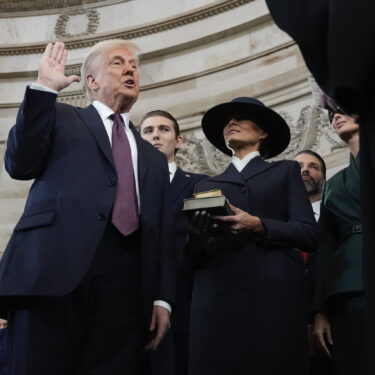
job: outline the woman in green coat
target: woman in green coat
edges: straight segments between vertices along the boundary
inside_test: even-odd
[[[320,347],[332,358],[335,375],[354,374],[363,374],[364,358],[364,333],[365,307],[363,287],[362,252],[362,236],[359,167],[359,126],[354,118],[339,112],[329,114],[333,129],[348,145],[350,150],[350,163],[348,167],[340,171],[327,181],[323,189],[320,222],[322,241],[317,253],[317,280],[313,307],[316,312],[315,316],[314,333]]]

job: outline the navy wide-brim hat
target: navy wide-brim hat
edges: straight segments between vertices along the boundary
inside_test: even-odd
[[[246,114],[248,119],[254,122],[268,134],[265,145],[263,158],[271,158],[283,152],[287,147],[290,141],[290,129],[286,122],[278,113],[267,107],[257,99],[248,97],[240,97],[234,99],[230,102],[217,105],[206,112],[202,120],[202,128],[204,133],[207,138],[214,146],[225,154],[232,156],[232,151],[226,145],[223,134],[223,129],[230,119],[230,116],[237,113]]]

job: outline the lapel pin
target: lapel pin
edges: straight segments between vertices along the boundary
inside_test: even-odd
[[[185,174],[185,177],[190,178],[192,176],[189,174]]]

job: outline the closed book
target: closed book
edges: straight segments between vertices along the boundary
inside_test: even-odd
[[[212,216],[220,216],[235,215],[230,207],[228,200],[222,195],[218,196],[206,196],[202,198],[189,198],[184,200],[183,212],[190,220],[196,211],[204,211],[208,213]],[[219,220],[212,220],[217,225],[215,228],[211,228],[210,235],[215,236],[226,236],[231,234],[230,227],[232,223],[223,222]]]
[[[220,216],[233,215],[233,211],[232,211],[226,198],[222,196],[215,196],[200,198],[189,198],[184,200],[183,210],[186,215],[190,217],[197,211],[205,211],[213,216]]]

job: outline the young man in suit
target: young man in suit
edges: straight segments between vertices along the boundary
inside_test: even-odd
[[[183,142],[178,122],[170,113],[162,110],[148,112],[143,118],[140,125],[141,136],[166,155],[170,174],[172,205],[174,217],[174,248],[176,253],[177,283],[177,299],[172,328],[159,350],[161,353],[155,358],[154,371],[156,375],[169,374],[188,375],[188,337],[190,313],[191,291],[193,279],[193,270],[186,261],[184,252],[186,237],[186,219],[182,211],[183,199],[192,197],[195,184],[207,176],[183,171],[175,164],[175,157]]]
[[[318,243],[318,233],[312,210],[302,181],[298,164],[293,161],[266,162],[263,158],[275,157],[289,145],[290,135],[289,127],[281,116],[254,98],[241,97],[214,107],[207,111],[202,120],[202,128],[209,141],[218,149],[228,155],[232,155],[232,161],[223,173],[199,182],[196,186],[197,191],[220,189],[231,205],[234,215],[211,217],[204,211],[197,211],[189,223],[189,237],[187,252],[197,266],[192,299],[190,349],[190,375],[210,375],[223,374],[302,375],[307,373],[307,347],[305,301],[300,253],[296,249],[314,252]],[[227,226],[227,236],[220,236],[214,229],[219,224]]]
[[[170,244],[172,219],[170,212],[168,171],[165,157],[141,139],[129,119],[129,113],[138,96],[139,82],[137,48],[134,44],[121,40],[109,40],[95,44],[83,63],[81,72],[88,100],[93,103],[85,109],[55,102],[58,92],[78,80],[77,76],[65,76],[64,71],[67,58],[67,50],[62,42],[49,43],[41,59],[37,82],[28,87],[15,124],[9,135],[5,157],[5,165],[9,174],[15,179],[35,179],[29,194],[23,215],[15,228],[0,264],[0,296],[2,304],[6,303],[9,311],[9,327],[11,343],[11,373],[19,375],[68,374],[139,374],[143,363],[143,355],[148,330],[156,333],[147,344],[147,348],[156,348],[169,327],[171,305],[174,301],[174,260]]]

